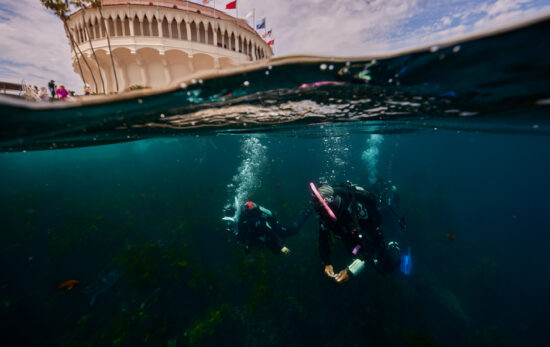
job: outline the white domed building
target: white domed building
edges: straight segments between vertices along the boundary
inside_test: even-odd
[[[102,0],[102,10],[109,35],[114,63],[118,81],[118,90],[122,91],[137,85],[155,88],[162,87],[181,81],[190,74],[201,70],[222,69],[242,65],[269,58],[273,55],[272,49],[244,19],[236,18],[213,8],[190,2],[179,0],[162,0],[158,1],[136,0],[127,1],[113,0]],[[103,93],[97,66],[84,25],[86,25],[97,57],[105,84],[106,93],[117,91],[107,40],[99,11],[91,7],[84,11],[80,9],[70,15],[67,23],[76,43],[87,59],[97,82],[98,90],[95,88],[89,68],[81,61],[83,78],[95,92]],[[74,70],[80,74],[76,58],[80,53],[71,47]]]

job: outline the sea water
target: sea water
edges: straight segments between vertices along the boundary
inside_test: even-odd
[[[524,346],[545,345],[545,328],[550,324],[548,218],[550,214],[549,153],[550,46],[546,37],[550,22],[544,21],[506,33],[386,59],[285,63],[244,73],[186,84],[173,92],[84,107],[36,110],[7,101],[0,110],[0,308],[2,345],[74,346],[79,345],[203,345],[274,346],[289,345]],[[282,223],[293,223],[310,202],[309,182],[339,183],[349,181],[372,189],[378,181],[391,182],[399,199],[395,212],[406,219],[406,230],[396,227],[390,214],[383,222],[386,239],[399,240],[404,255],[409,249],[413,266],[409,276],[398,272],[383,277],[370,267],[342,286],[323,275],[317,244],[317,218],[311,217],[298,235],[286,240],[291,253],[285,256],[254,249],[248,256],[220,220],[250,199],[273,211]],[[335,240],[335,268],[340,269],[351,262]],[[72,290],[55,290],[66,280],[80,281]]]

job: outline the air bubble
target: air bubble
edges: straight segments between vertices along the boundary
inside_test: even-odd
[[[327,65],[325,64],[321,64],[320,67],[321,71],[322,69],[323,71],[327,69]]]
[[[333,66],[332,64],[328,66],[328,68],[329,70],[333,70],[334,68],[334,64]]]
[[[138,99],[137,101],[140,105],[141,103],[142,105],[143,101],[142,99]]]
[[[436,52],[441,48],[438,46],[433,46],[430,48],[430,52],[432,53]]]
[[[187,88],[188,85],[184,82],[183,82],[181,83],[180,84],[180,88],[183,89]]]
[[[453,53],[456,53],[460,51],[461,50],[461,46],[459,45],[455,46],[454,46],[452,50]]]
[[[244,81],[243,84],[245,87],[248,87],[250,83],[249,81]]]
[[[165,114],[160,114],[160,118],[165,118]]]
[[[265,74],[266,76],[270,74],[270,72],[269,71],[265,71]]]

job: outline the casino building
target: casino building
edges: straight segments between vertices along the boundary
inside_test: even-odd
[[[136,0],[125,1],[117,0],[102,0],[102,10],[105,20],[105,28],[102,24],[99,9],[88,8],[84,11],[80,9],[69,16],[67,23],[76,43],[86,58],[97,81],[98,90],[95,89],[90,70],[81,60],[83,78],[95,92],[103,93],[99,73],[103,76],[106,93],[117,91],[106,35],[104,28],[108,30],[118,85],[118,90],[122,91],[137,85],[155,88],[166,86],[184,79],[190,74],[201,70],[222,69],[238,66],[269,58],[274,54],[271,48],[244,19],[236,18],[213,8],[182,0],[162,0],[158,1]],[[74,70],[80,75],[76,57],[81,54],[71,46]],[[86,31],[88,32],[100,66],[100,72],[94,59]]]

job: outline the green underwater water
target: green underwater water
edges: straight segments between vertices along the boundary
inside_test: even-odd
[[[317,248],[317,224],[314,216],[288,244],[292,254],[283,257],[256,250],[249,257],[225,230],[221,220],[224,205],[233,200],[231,183],[243,160],[255,154],[242,152],[242,145],[252,138],[266,159],[253,172],[256,182],[247,197],[273,210],[282,222],[293,222],[309,199],[308,182],[326,176],[336,182],[348,180],[368,186],[369,169],[361,154],[369,148],[370,134],[333,136],[351,125],[324,125],[315,137],[291,137],[284,134],[258,134],[160,138],[129,143],[64,150],[1,154],[0,260],[2,264],[0,290],[4,341],[8,344],[49,345],[305,345],[389,345],[432,346],[541,344],[548,302],[543,299],[550,283],[540,274],[548,273],[546,222],[548,210],[547,156],[550,140],[545,136],[495,134],[434,129],[404,134],[385,134],[378,148],[378,176],[393,180],[401,197],[400,213],[407,218],[407,231],[386,231],[412,249],[413,273],[409,276],[398,273],[385,277],[369,269],[342,287],[323,276]],[[90,298],[103,276],[112,271],[120,271],[120,278],[90,305]],[[56,285],[71,278],[80,281],[71,291],[55,291]],[[348,260],[341,251],[336,266],[344,266]],[[453,241],[445,236],[449,231],[457,236]]]

